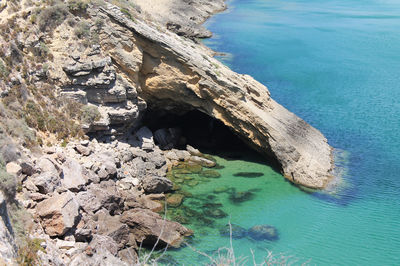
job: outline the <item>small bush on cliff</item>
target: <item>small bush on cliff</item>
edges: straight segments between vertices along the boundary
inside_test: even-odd
[[[75,34],[79,39],[88,38],[90,37],[90,25],[89,23],[85,21],[80,21],[75,27],[74,32]]]
[[[88,3],[87,1],[77,0],[69,0],[67,4],[70,11],[73,12],[82,12],[86,11],[87,7],[88,7]]]
[[[7,198],[9,200],[11,200],[15,198],[17,184],[14,176],[7,173],[4,167],[0,167],[0,189],[4,194]]]
[[[39,28],[41,31],[52,30],[54,29],[62,23],[67,17],[70,13],[68,8],[65,4],[61,3],[56,3],[55,5],[51,6],[48,7],[41,11],[37,19]]]
[[[86,105],[82,107],[81,121],[86,124],[90,124],[94,122],[99,120],[101,117],[101,115],[96,106],[92,106]]]
[[[2,60],[0,60],[0,78],[5,79],[7,78],[9,74],[9,70],[7,68],[4,64]]]

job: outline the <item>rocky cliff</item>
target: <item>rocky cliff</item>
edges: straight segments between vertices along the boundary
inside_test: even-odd
[[[132,20],[123,14],[118,7],[108,4],[90,12],[91,19],[100,18],[105,21],[100,33],[99,59],[92,56],[81,61],[61,64],[64,71],[54,71],[63,74],[56,78],[62,81],[63,93],[75,98],[83,97],[83,102],[101,103],[112,123],[119,124],[134,120],[141,109],[136,103],[142,99],[148,104],[172,112],[182,113],[195,109],[205,113],[221,121],[230,128],[256,150],[277,160],[285,177],[295,183],[314,188],[324,188],[331,176],[332,165],[331,149],[326,139],[320,132],[274,101],[271,97],[267,88],[249,76],[235,73],[210,56],[211,52],[206,48],[171,32],[157,29],[157,25],[153,25],[137,19]],[[63,57],[66,52],[64,47],[58,47],[53,54],[60,55],[60,61],[73,60]],[[92,73],[96,73],[97,79],[90,80]],[[115,74],[110,75],[110,67]],[[116,107],[121,111],[115,113]]]

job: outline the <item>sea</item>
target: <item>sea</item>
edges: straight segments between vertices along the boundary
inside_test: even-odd
[[[294,265],[400,265],[400,0],[230,0],[226,11],[214,16],[206,22],[205,26],[215,34],[203,43],[224,55],[217,58],[236,72],[250,75],[268,87],[272,98],[322,132],[334,150],[336,167],[334,184],[324,191],[310,191],[295,186],[288,182],[260,156],[251,152],[244,152],[237,156],[221,153],[211,154],[218,164],[219,177],[196,174],[187,175],[182,184],[186,197],[182,206],[171,215],[183,219],[186,226],[194,230],[195,234],[183,248],[166,252],[159,264],[182,265],[213,264],[233,250],[238,265],[255,265],[272,259]],[[248,231],[256,225],[268,225],[276,235],[270,239],[255,239]],[[229,237],[229,224],[231,224],[233,237]]]

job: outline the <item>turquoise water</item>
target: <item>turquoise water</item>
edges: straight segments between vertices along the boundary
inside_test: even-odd
[[[230,202],[227,194],[218,194],[214,200],[223,204],[222,210],[231,215],[217,220],[215,225],[197,230],[193,245],[199,250],[210,253],[220,246],[229,246],[229,241],[219,235],[218,228],[229,221],[245,228],[258,224],[269,224],[275,226],[279,233],[279,241],[256,241],[246,238],[232,241],[237,255],[252,257],[249,249],[253,249],[259,262],[266,248],[276,253],[283,252],[316,265],[400,265],[400,28],[400,2],[392,0],[367,0],[363,1],[337,0],[332,1],[312,0],[236,0],[228,2],[230,7],[226,13],[215,16],[206,25],[216,35],[205,43],[216,50],[229,53],[220,59],[237,72],[250,74],[269,88],[273,98],[323,132],[331,145],[340,152],[344,180],[333,194],[321,193],[306,193],[286,182],[269,167],[257,162],[218,159],[226,168],[219,170],[223,177],[197,186],[192,189],[194,195],[212,191],[213,186],[226,184],[243,190],[257,188],[262,190],[253,192],[253,200],[237,204]],[[198,256],[187,248],[172,253],[180,264],[197,265],[192,260]],[[232,176],[238,171],[264,172],[264,176],[251,179]]]

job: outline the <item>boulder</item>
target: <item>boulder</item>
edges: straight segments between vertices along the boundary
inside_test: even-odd
[[[202,157],[196,156],[192,156],[191,158],[190,156],[190,161],[197,163],[203,166],[204,167],[210,167],[208,168],[216,166],[216,162],[210,160]]]
[[[95,250],[99,253],[101,253],[102,250],[106,250],[110,252],[113,256],[116,256],[118,253],[118,245],[114,240],[113,238],[109,236],[96,234],[97,235],[94,235],[92,240],[90,243],[90,247]]]
[[[172,222],[168,220],[164,219],[158,214],[146,209],[133,209],[135,210],[130,210],[123,213],[120,221],[127,224],[131,229],[131,231],[135,236],[137,240],[145,245],[154,246],[156,243],[157,239],[159,239],[159,245],[163,246],[168,245],[176,248],[180,246],[185,236],[189,236],[194,233],[180,224],[176,222]]]
[[[167,197],[167,206],[170,207],[177,207],[181,205],[183,201],[185,196],[181,194],[175,193]]]
[[[50,198],[43,201],[38,204],[36,209],[37,213],[41,220],[43,228],[48,235],[53,236],[62,236],[70,229],[74,227],[76,223],[79,216],[79,204],[75,198],[74,194],[69,191],[62,194],[55,194]]]
[[[82,145],[77,145],[75,148],[76,151],[80,154],[84,156],[89,156],[92,152],[92,151],[89,147]]]
[[[18,164],[14,162],[11,162],[6,165],[6,169],[7,173],[11,174],[12,175],[18,175],[22,172],[22,168]]]
[[[121,202],[121,198],[119,193],[116,187],[115,182],[111,181],[104,181],[98,184],[90,184],[87,189],[87,191],[79,192],[77,195],[77,199],[80,204],[85,212],[90,213],[94,213],[102,208],[108,209],[112,213],[120,208]]]
[[[198,156],[200,157],[204,155],[197,149],[189,145],[188,146],[187,144],[186,149],[192,156]]]
[[[101,210],[95,214],[94,218],[97,224],[97,234],[104,235],[110,237],[117,243],[118,249],[120,249],[124,247],[128,244],[129,240],[129,229],[127,225],[120,222],[119,216],[111,216],[107,211]]]
[[[136,251],[133,247],[129,247],[118,252],[118,256],[121,260],[129,265],[139,265],[141,264],[138,264],[139,260],[139,259],[138,255]]]
[[[170,180],[164,177],[154,176],[150,176],[152,177],[148,177],[143,180],[142,181],[142,186],[146,193],[160,193],[172,190],[173,184]]]
[[[83,175],[83,167],[75,160],[70,158],[65,161],[65,162],[62,166],[61,182],[64,187],[72,191],[76,192],[82,189],[86,183],[86,180]]]
[[[39,190],[40,193],[45,194],[51,193],[55,191],[57,187],[61,186],[61,180],[59,176],[57,171],[50,171],[48,172],[43,172],[39,175],[33,178],[33,182]]]
[[[35,167],[30,163],[28,162],[23,162],[20,164],[22,173],[28,176],[32,176],[36,171]]]
[[[36,165],[41,171],[41,173],[44,173],[49,172],[54,174],[58,173],[56,166],[52,160],[46,157],[40,157],[36,163]]]
[[[150,129],[146,127],[142,127],[135,134],[137,138],[140,142],[141,144],[141,148],[145,150],[153,150],[154,146],[155,146],[153,138],[153,135]]]
[[[248,230],[248,235],[252,238],[256,240],[276,240],[279,238],[277,229],[275,227],[268,225],[255,225]]]

